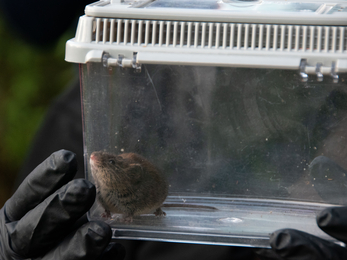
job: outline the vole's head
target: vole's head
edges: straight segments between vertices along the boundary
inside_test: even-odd
[[[112,182],[113,181],[120,183],[129,182],[132,184],[136,184],[141,178],[143,174],[143,170],[141,165],[132,160],[130,154],[124,154],[116,155],[108,152],[96,151],[91,154],[90,158],[90,162],[92,173],[94,179],[107,178]]]

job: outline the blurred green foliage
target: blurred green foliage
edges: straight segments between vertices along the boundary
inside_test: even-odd
[[[75,76],[74,70],[71,64],[64,61],[65,47],[66,40],[73,37],[73,31],[69,32],[62,36],[59,42],[54,46],[49,49],[40,50],[24,42],[16,35],[12,32],[12,28],[0,16],[0,138],[0,208],[11,194],[14,181],[29,147],[32,139],[40,124],[49,106],[53,100]]]

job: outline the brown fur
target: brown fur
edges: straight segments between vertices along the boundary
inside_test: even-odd
[[[168,192],[168,185],[166,180],[159,170],[155,166],[140,155],[133,153],[125,153],[117,155],[105,152],[93,152],[90,157],[91,171],[95,182],[97,193],[97,198],[100,203],[105,209],[106,216],[110,218],[110,213],[119,213],[123,214],[124,220],[131,223],[133,216],[148,213],[153,213],[156,215],[166,215],[160,208],[167,196]]]

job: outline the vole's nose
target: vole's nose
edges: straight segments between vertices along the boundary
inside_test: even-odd
[[[96,161],[97,159],[97,157],[94,151],[90,156],[90,162],[92,163]]]

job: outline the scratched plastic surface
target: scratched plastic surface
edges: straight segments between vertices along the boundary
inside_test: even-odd
[[[114,237],[210,244],[254,246],[267,246],[270,233],[280,228],[295,228],[330,239],[316,227],[315,218],[317,212],[330,205],[342,205],[347,203],[346,160],[347,128],[347,99],[345,75],[340,75],[339,84],[326,77],[323,82],[319,82],[313,77],[306,83],[301,83],[296,71],[184,66],[142,65],[141,73],[137,73],[132,69],[114,68],[110,70],[97,63],[80,66],[81,71],[86,173],[86,177],[93,181],[90,171],[89,156],[94,151],[103,150],[114,153],[133,152],[140,154],[156,165],[167,177],[169,184],[168,202],[216,207],[216,210],[183,207],[179,208],[163,208],[167,216],[159,219],[152,215],[135,216],[133,223],[121,223],[116,216],[107,221],[114,228]],[[89,214],[90,219],[99,219],[103,210],[96,202]]]
[[[179,195],[181,196],[167,196],[166,204],[174,203],[183,205],[192,204],[196,206],[209,206],[216,209],[212,209],[187,207],[165,207],[161,208],[168,214],[164,217],[156,217],[152,214],[146,214],[139,216],[135,216],[132,223],[123,224],[119,219],[122,216],[118,214],[113,214],[112,218],[105,220],[100,216],[103,210],[100,206],[94,207],[91,213],[94,220],[103,220],[115,228],[113,232],[113,238],[124,239],[135,239],[161,241],[184,242],[203,244],[234,245],[261,247],[269,247],[269,234],[274,231],[285,227],[302,230],[321,237],[325,239],[333,241],[333,239],[319,229],[315,222],[315,217],[317,212],[330,205],[311,203],[301,203],[290,201],[267,200],[213,197],[196,197]]]

